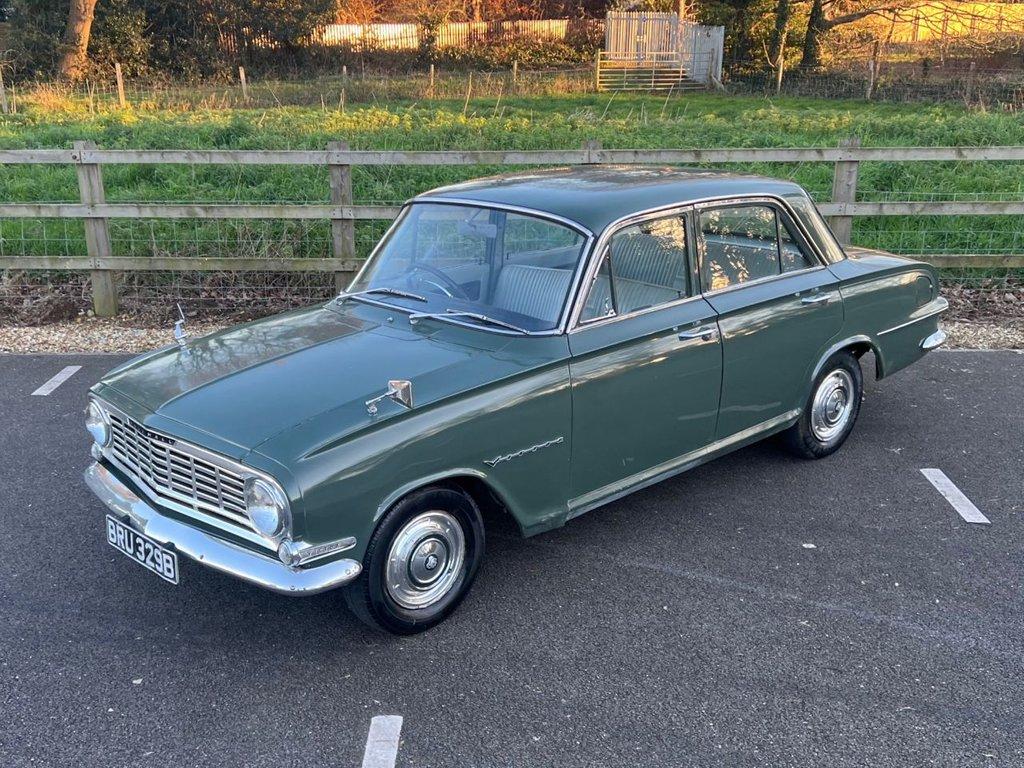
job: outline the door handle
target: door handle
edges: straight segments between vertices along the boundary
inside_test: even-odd
[[[801,303],[805,305],[821,305],[829,303],[835,297],[835,293],[819,293],[807,296],[806,296],[801,299]]]
[[[711,324],[679,332],[678,339],[682,341],[698,339],[709,341],[716,339],[718,335],[717,325],[709,325]]]

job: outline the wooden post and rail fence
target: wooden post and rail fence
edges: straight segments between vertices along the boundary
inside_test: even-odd
[[[599,164],[641,164],[830,163],[834,165],[832,200],[818,204],[842,242],[849,242],[853,218],[869,216],[1024,216],[1024,201],[857,201],[858,168],[861,162],[1024,162],[1024,146],[962,147],[861,147],[855,138],[833,148],[606,149],[592,140],[575,150],[496,150],[446,151],[350,150],[345,142],[333,142],[324,150],[102,150],[90,142],[75,142],[72,149],[0,150],[0,165],[71,164],[77,169],[80,203],[0,202],[0,219],[82,219],[85,223],[85,254],[70,256],[0,256],[0,270],[89,270],[96,315],[112,316],[118,309],[116,271],[203,271],[334,272],[340,290],[362,263],[356,258],[355,225],[358,220],[393,220],[400,208],[392,205],[356,205],[353,197],[352,166],[437,166],[441,165],[536,166]],[[326,166],[329,170],[330,202],[322,204],[127,203],[106,203],[102,166],[119,164]],[[331,222],[331,257],[322,258],[274,258],[114,256],[108,226],[108,219],[205,219],[326,220]],[[1024,268],[1024,253],[1008,254],[935,254],[915,256],[941,267],[996,268]]]

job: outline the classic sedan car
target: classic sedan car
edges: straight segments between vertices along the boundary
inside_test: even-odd
[[[329,302],[191,340],[178,327],[178,342],[111,370],[92,390],[87,415],[94,459],[85,480],[108,508],[107,541],[169,582],[178,582],[179,557],[289,595],[307,595],[343,586],[351,609],[370,624],[395,633],[421,632],[447,617],[470,590],[484,554],[485,518],[506,513],[528,537],[616,499],[775,433],[798,455],[814,460],[836,452],[854,428],[863,396],[860,356],[872,352],[878,378],[903,369],[945,340],[937,319],[947,305],[931,266],[884,253],[841,247],[805,192],[794,183],[718,172],[596,166],[520,173],[441,188],[410,200],[347,291]]]

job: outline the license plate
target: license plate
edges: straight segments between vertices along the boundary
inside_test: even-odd
[[[107,539],[110,544],[121,552],[172,584],[179,584],[177,555],[151,539],[135,531],[108,514],[106,518]]]

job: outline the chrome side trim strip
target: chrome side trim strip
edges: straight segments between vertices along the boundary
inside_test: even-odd
[[[897,331],[938,314],[945,312],[948,308],[948,301],[944,298],[940,296],[919,308],[912,313],[909,320],[891,328],[878,332],[877,336],[882,336]]]
[[[616,500],[636,491],[657,483],[702,464],[732,449],[788,426],[800,415],[800,409],[793,409],[773,418],[747,428],[728,437],[720,439],[703,447],[570,500],[568,519],[576,517],[595,508]]]
[[[311,595],[350,583],[361,573],[361,563],[350,559],[336,560],[317,567],[303,569],[286,566],[278,560],[213,536],[161,514],[134,493],[101,464],[93,463],[83,473],[88,486],[108,508],[138,531],[162,544],[172,546],[174,551],[210,568],[273,591],[292,596]]]

